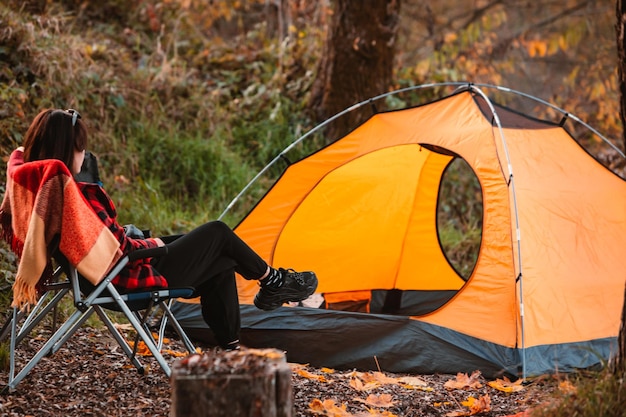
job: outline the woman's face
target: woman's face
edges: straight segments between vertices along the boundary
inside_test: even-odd
[[[85,150],[81,150],[83,151],[74,151],[74,158],[73,165],[71,168],[73,176],[74,175],[78,174],[81,170],[82,165],[85,157]]]

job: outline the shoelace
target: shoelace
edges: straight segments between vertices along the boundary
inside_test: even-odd
[[[304,274],[300,272],[296,272],[296,271],[290,268],[291,269],[284,269],[280,268],[284,271],[285,271],[285,274],[288,273],[299,283],[297,284],[304,285],[305,283],[304,278]]]

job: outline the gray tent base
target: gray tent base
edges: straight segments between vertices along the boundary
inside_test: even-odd
[[[478,370],[488,379],[505,376],[516,378],[522,376],[522,361],[525,356],[527,377],[559,372],[567,373],[582,369],[599,369],[617,349],[617,338],[604,339],[585,342],[527,348],[522,355],[521,349],[508,348],[468,336],[449,329],[401,316],[338,311],[301,307],[283,307],[267,313],[250,305],[241,305],[242,322],[241,343],[245,346],[255,348],[276,348],[285,351],[289,362],[343,370],[380,370],[395,373],[428,374],[440,373],[444,374],[469,373]],[[189,336],[197,341],[211,346],[216,344],[212,333],[202,319],[200,305],[176,302],[172,307],[172,311]]]

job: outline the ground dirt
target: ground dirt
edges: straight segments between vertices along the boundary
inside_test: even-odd
[[[374,371],[336,371],[299,364],[291,364],[294,405],[294,416],[459,416],[464,415],[497,416],[527,416],[528,411],[550,400],[551,393],[559,388],[559,383],[552,377],[541,378],[518,386],[516,392],[506,392],[488,385],[494,382],[476,374],[468,379],[466,387],[450,387],[445,384],[463,386],[464,375],[405,375]],[[63,348],[50,357],[45,357],[14,390],[0,394],[0,416],[169,416],[171,403],[171,382],[151,356],[140,359],[152,369],[147,375],[139,375],[114,340],[100,330],[87,327],[78,331]],[[167,362],[171,363],[182,358],[174,354],[184,352],[181,343],[173,339],[165,346]],[[30,355],[41,342],[40,337],[36,337],[19,350]],[[0,372],[0,383],[5,387],[8,374],[7,370]],[[23,355],[18,361],[23,364]]]

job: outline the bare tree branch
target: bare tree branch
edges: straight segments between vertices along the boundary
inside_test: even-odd
[[[521,29],[511,36],[500,41],[493,48],[493,56],[498,57],[504,54],[513,41],[522,37],[528,33],[528,32],[535,31],[544,27],[549,26],[562,19],[566,18],[592,4],[595,3],[595,0],[586,0],[575,5],[569,8],[564,9],[559,13],[555,14]]]

